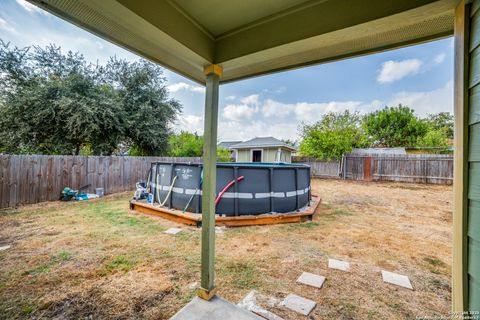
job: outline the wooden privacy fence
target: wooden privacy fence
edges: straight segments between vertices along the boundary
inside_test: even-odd
[[[311,166],[311,173],[312,177],[318,177],[370,181],[392,181],[437,184],[453,184],[453,155],[363,155],[359,156],[353,155],[346,155],[339,161],[320,161],[312,159],[299,157],[292,157],[292,161],[296,163],[303,163]]]
[[[96,188],[104,188],[105,194],[133,190],[137,181],[146,179],[150,163],[154,161],[179,162],[201,162],[201,158],[147,157],[113,156],[58,156],[36,155],[0,155],[0,208],[14,207],[18,205],[36,203],[46,201],[58,200],[61,192],[65,186],[76,189],[88,184],[92,185],[85,192],[93,193]]]
[[[340,161],[321,161],[313,159],[306,157],[292,157],[292,162],[305,164],[310,166],[311,168],[310,172],[312,177],[327,178],[334,178],[338,179],[340,175],[340,171],[341,167],[340,165]]]
[[[453,155],[410,155],[358,156],[348,155],[343,157],[342,162],[342,178],[346,179],[370,181],[392,181],[437,184],[453,184]]]

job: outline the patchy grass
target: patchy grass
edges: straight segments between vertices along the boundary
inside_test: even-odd
[[[133,269],[136,263],[136,261],[130,257],[122,256],[118,256],[109,261],[105,264],[105,268],[107,272],[121,271],[126,272],[127,272]]]
[[[312,229],[318,227],[320,224],[318,222],[314,222],[310,221],[308,222],[292,224],[289,224],[285,225],[285,229],[291,230]]]
[[[296,224],[231,228],[216,237],[216,282],[220,295],[237,304],[252,288],[266,296],[281,300],[290,292],[316,301],[319,305],[310,316],[315,319],[399,319],[414,318],[418,315],[447,315],[451,304],[451,188],[446,186],[411,185],[387,183],[371,184],[329,180],[313,180],[312,185],[313,193],[321,196],[323,201],[313,221]],[[133,213],[128,208],[129,192],[86,202],[46,203],[0,212],[0,241],[13,247],[0,253],[0,319],[50,318],[67,319],[168,319],[196,295],[190,284],[200,281],[200,229],[183,226],[159,218]],[[381,269],[409,275],[415,290],[406,290],[382,283],[380,273]],[[317,273],[328,277],[321,290],[300,285],[295,282],[302,271]],[[345,273],[326,268],[328,257],[351,262],[351,272]],[[271,307],[267,300],[259,303],[286,319],[306,319],[279,306]],[[176,235],[168,235],[162,232],[171,227],[182,227],[182,232]]]
[[[231,281],[235,288],[240,289],[257,289],[259,286],[261,274],[253,262],[246,261],[230,261],[225,263],[223,268],[219,269],[219,275]]]
[[[71,252],[63,250],[64,251],[60,251],[58,255],[58,259],[62,261],[67,261],[71,259],[73,254]]]

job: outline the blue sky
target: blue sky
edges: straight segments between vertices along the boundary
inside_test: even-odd
[[[453,38],[442,40],[366,56],[239,81],[220,86],[219,140],[243,140],[259,136],[274,136],[280,138],[298,139],[299,124],[317,122],[325,112],[349,110],[364,113],[384,107],[401,103],[410,107],[420,116],[444,111],[453,112]],[[0,38],[19,47],[35,45],[45,46],[53,42],[64,50],[80,51],[89,61],[103,63],[112,55],[134,61],[139,57],[37,8],[22,0],[0,0]],[[175,129],[203,133],[204,88],[193,82],[166,69],[167,86],[171,95],[183,104],[183,112]]]

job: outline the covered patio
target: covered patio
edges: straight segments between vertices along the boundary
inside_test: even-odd
[[[206,87],[204,135],[204,176],[202,206],[201,284],[197,296],[209,302],[215,295],[215,212],[216,158],[219,88],[221,84],[260,75],[382,51],[455,35],[455,176],[453,290],[453,311],[480,311],[480,193],[479,189],[480,133],[480,102],[478,93],[480,80],[479,55],[480,38],[479,19],[480,0],[471,1],[445,0],[372,0],[367,2],[360,0],[339,1],[331,0],[287,0],[265,1],[248,0],[236,1],[205,0],[201,1],[177,0],[152,1],[140,0],[77,0],[28,0],[40,7],[103,38],[170,69]]]

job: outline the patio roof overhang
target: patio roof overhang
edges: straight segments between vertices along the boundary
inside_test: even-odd
[[[27,0],[103,38],[168,68],[206,86],[204,133],[204,179],[202,189],[202,253],[201,284],[198,295],[208,301],[215,293],[214,278],[215,209],[214,205],[219,83],[232,81],[264,74],[371,53],[423,42],[452,35],[455,27],[455,178],[453,277],[453,311],[467,310],[469,298],[478,306],[480,302],[478,284],[469,289],[467,228],[469,211],[467,195],[469,186],[468,111],[470,96],[469,73],[478,84],[479,55],[475,54],[470,68],[470,50],[478,48],[479,16],[480,0],[310,0],[87,0]],[[471,159],[478,162],[477,147]],[[476,294],[470,296],[468,289]]]
[[[368,0],[350,0],[346,1],[330,0],[251,0],[233,1],[211,0],[168,0],[158,1],[136,0],[75,0],[28,0],[39,6],[99,36],[200,83],[205,84],[204,66],[218,64],[223,68],[222,83],[263,74],[375,52],[453,35],[454,11],[458,0]]]

